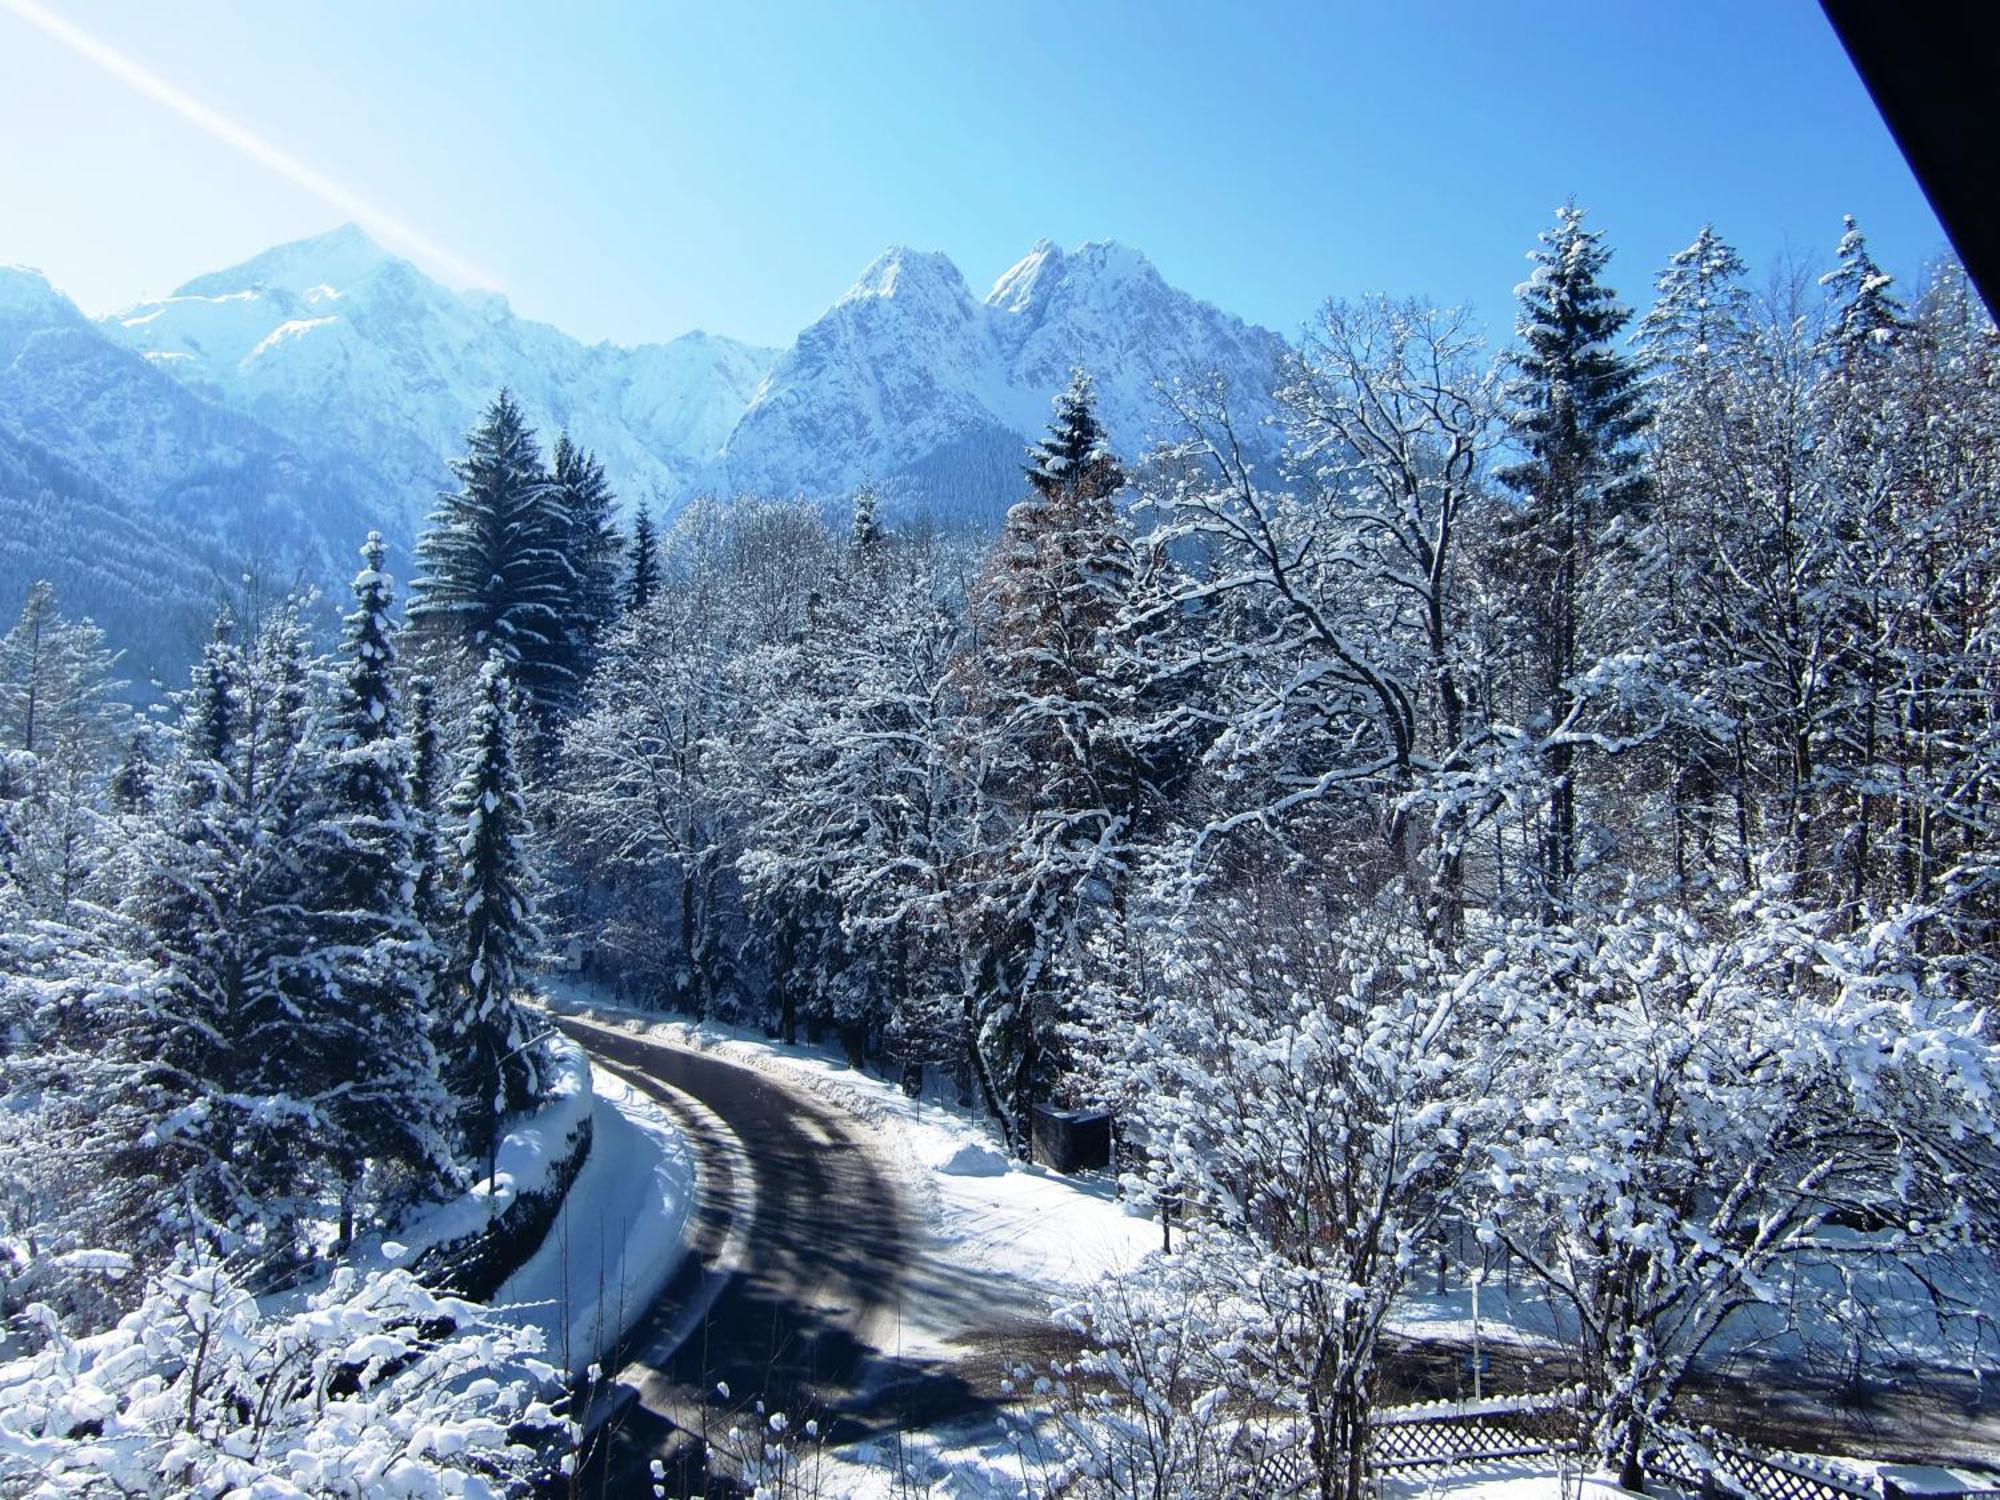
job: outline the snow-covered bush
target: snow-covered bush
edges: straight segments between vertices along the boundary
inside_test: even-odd
[[[1153,989],[1122,1000],[1142,1017],[1105,1084],[1123,1108],[1124,1133],[1146,1156],[1130,1185],[1191,1224],[1178,1254],[1100,1293],[1073,1313],[1094,1349],[1082,1369],[1109,1390],[1087,1407],[1100,1432],[1077,1456],[1081,1472],[1106,1494],[1134,1494],[1136,1479],[1263,1463],[1270,1442],[1246,1444],[1253,1418],[1295,1434],[1294,1477],[1323,1496],[1359,1496],[1364,1482],[1369,1416],[1379,1382],[1378,1345],[1394,1298],[1455,1197],[1468,1144],[1465,1122],[1484,1089],[1481,976],[1442,974],[1416,930],[1373,918],[1339,918],[1311,892],[1278,881],[1199,901],[1144,968]],[[1280,1492],[1267,1474],[1248,1491]]]
[[[31,1496],[170,1493],[194,1496],[494,1496],[529,1469],[535,1454],[522,1437],[556,1422],[537,1394],[556,1374],[534,1357],[533,1339],[472,1304],[434,1295],[402,1270],[360,1276],[344,1270],[295,1312],[267,1313],[223,1265],[184,1262],[151,1279],[139,1307],[104,1332],[71,1339],[43,1305],[27,1310],[44,1340],[39,1351],[0,1366],[0,1491]]]
[[[1635,1482],[1641,1443],[1666,1416],[1691,1366],[1730,1324],[1760,1306],[1825,1329],[1862,1284],[1873,1301],[1927,1265],[1933,1324],[1978,1309],[1953,1304],[1940,1264],[1993,1250],[2000,1058],[1986,1011],[1955,998],[1916,944],[1925,915],[1907,910],[1856,930],[1762,895],[1707,924],[1685,911],[1631,909],[1590,927],[1514,929],[1487,955],[1489,994],[1507,1019],[1494,1044],[1498,1083],[1476,1123],[1487,1167],[1483,1237],[1504,1242],[1572,1318],[1594,1399],[1597,1452]]]

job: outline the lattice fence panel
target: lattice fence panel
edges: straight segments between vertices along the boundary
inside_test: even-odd
[[[1435,1409],[1407,1408],[1380,1413],[1370,1431],[1370,1466],[1378,1472],[1543,1456],[1577,1451],[1573,1415],[1564,1403],[1541,1400],[1484,1404],[1471,1409],[1446,1404]]]

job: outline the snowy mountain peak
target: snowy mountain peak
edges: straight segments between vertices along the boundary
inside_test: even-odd
[[[884,251],[786,351],[760,350],[702,332],[640,348],[586,344],[515,313],[498,293],[450,291],[349,225],[268,251],[99,323],[103,332],[197,394],[274,429],[319,467],[369,471],[360,488],[400,542],[419,525],[468,429],[498,388],[509,387],[545,435],[563,429],[598,454],[623,500],[673,505],[699,492],[845,497],[864,478],[956,522],[994,520],[1017,495],[1022,446],[1047,425],[1050,400],[1080,364],[1096,378],[1100,414],[1118,453],[1136,459],[1162,434],[1155,383],[1187,371],[1220,370],[1250,405],[1265,401],[1282,341],[1171,287],[1139,251],[1106,239],[1064,248],[1044,238],[978,298],[948,255],[898,246]]]
[[[140,305],[103,321],[103,331],[194,391],[277,429],[316,462],[368,465],[376,504],[388,502],[391,540],[406,541],[451,476],[446,463],[498,388],[509,387],[547,438],[565,428],[604,462],[613,486],[627,502],[685,496],[697,471],[719,449],[777,354],[709,337],[641,347],[589,346],[547,325],[518,316],[498,292],[449,290],[351,224],[274,248],[237,265],[190,281],[173,297]],[[335,538],[342,555],[353,539]]]
[[[975,301],[948,257],[899,249],[885,252],[779,361],[730,436],[712,485],[722,490],[839,498],[865,478],[963,520],[997,516],[1015,492],[1022,446],[1048,421],[1049,401],[1080,364],[1096,379],[1101,415],[1118,451],[1137,457],[1160,435],[1154,383],[1186,371],[1220,370],[1246,400],[1246,429],[1262,414],[1282,341],[1170,287],[1141,253],[1112,241],[1091,241],[1067,251],[1046,238],[999,278],[983,301]]]
[[[403,264],[351,222],[319,235],[276,246],[232,267],[197,277],[177,289],[176,297],[209,297],[268,289],[302,295],[318,286],[347,290],[388,264]]]
[[[999,277],[985,299],[986,305],[1011,313],[1030,311],[1046,297],[1060,275],[1065,253],[1052,241],[1045,238],[1038,241],[1028,254]]]
[[[66,297],[52,286],[41,271],[29,266],[0,263],[0,316],[55,322],[76,321],[80,316]]]
[[[1089,241],[1067,252],[1047,238],[1040,240],[1024,258],[999,277],[985,299],[987,306],[1006,313],[1034,317],[1066,285],[1107,289],[1137,283],[1171,294],[1151,262],[1140,252],[1113,240]]]
[[[941,297],[950,300],[969,299],[969,291],[956,265],[942,252],[923,252],[904,247],[891,247],[878,256],[836,302],[836,307],[856,301],[893,298],[910,299]]]

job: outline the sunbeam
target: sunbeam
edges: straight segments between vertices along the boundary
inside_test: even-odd
[[[497,284],[489,274],[358,193],[324,175],[236,121],[195,98],[111,46],[32,0],[0,0],[0,9],[10,12],[98,67],[254,161],[318,197],[383,240],[438,269],[462,285],[492,289]]]

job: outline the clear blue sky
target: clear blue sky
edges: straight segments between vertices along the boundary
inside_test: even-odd
[[[1526,251],[1560,199],[1574,193],[1615,245],[1614,280],[1635,301],[1664,257],[1710,218],[1758,264],[1785,249],[1824,261],[1847,211],[1858,215],[1885,265],[1909,274],[1945,245],[1943,235],[1813,0],[1305,3],[1164,0],[541,3],[384,0],[0,0],[0,260],[37,264],[90,311],[103,311],[353,216],[52,38],[16,8],[34,2],[436,247],[431,270],[469,264],[508,293],[517,309],[588,337],[634,342],[701,327],[761,342],[784,343],[889,243],[947,251],[979,292],[1037,239],[1117,238],[1142,248],[1177,285],[1288,334],[1327,296],[1386,290],[1472,304],[1503,329]]]

